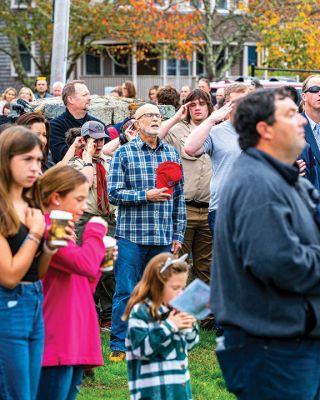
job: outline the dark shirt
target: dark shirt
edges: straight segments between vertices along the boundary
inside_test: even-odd
[[[98,119],[87,113],[82,119],[76,119],[67,108],[64,113],[50,121],[51,130],[50,143],[50,148],[52,155],[52,160],[56,163],[62,160],[68,149],[68,147],[65,141],[65,134],[69,128],[81,128],[84,123],[88,121],[97,121],[105,125]],[[105,132],[108,136],[105,141],[106,142],[110,141],[108,133],[105,126]]]
[[[38,92],[35,92],[34,97],[35,95],[35,99],[40,99],[53,97],[50,93],[46,92],[44,96],[40,96]]]
[[[309,321],[310,307],[314,315],[313,328],[309,336],[320,338],[320,231],[315,219],[316,209],[312,196],[314,189],[306,178],[299,177],[297,168],[281,162],[257,149],[249,148],[241,154],[236,161],[222,192],[216,218],[214,241],[215,246],[212,279],[211,306],[219,324],[223,326],[235,326],[252,335],[268,337],[300,337],[304,335]]]
[[[7,240],[11,250],[13,256],[16,254],[25,241],[29,231],[27,227],[22,223],[21,223],[17,234],[13,236],[8,237]],[[31,264],[29,269],[26,274],[20,281],[34,282],[39,280],[38,270],[39,264],[39,259],[41,254],[42,246],[42,241],[39,246],[36,254]]]

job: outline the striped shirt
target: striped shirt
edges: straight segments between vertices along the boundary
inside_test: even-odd
[[[151,319],[150,308],[151,301],[148,300],[144,303],[136,304],[131,311],[128,323],[128,334],[126,340],[126,345],[127,349],[126,356],[128,371],[128,382],[131,400],[147,399],[160,400],[171,399],[188,400],[192,399],[187,353],[199,342],[198,329],[196,325],[190,329],[180,330],[165,317],[168,312],[168,307],[161,306],[159,312],[163,320],[159,322]]]
[[[156,171],[159,164],[166,161],[171,161],[182,164],[177,150],[169,144],[159,140],[156,149],[151,149],[139,136],[118,149],[111,161],[108,183],[108,192],[109,202],[119,206],[116,232],[115,236],[141,245],[170,245],[174,239],[182,243],[186,226],[186,211],[182,180],[176,185],[170,199],[162,202],[147,202],[147,191],[156,188]]]

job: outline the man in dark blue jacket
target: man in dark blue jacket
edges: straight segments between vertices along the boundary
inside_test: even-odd
[[[81,128],[84,123],[90,121],[97,121],[103,124],[102,122],[88,113],[90,106],[90,92],[85,83],[85,81],[79,80],[74,80],[65,85],[62,92],[62,99],[66,107],[66,111],[62,114],[50,121],[51,130],[50,145],[53,161],[56,163],[61,161],[68,149],[68,147],[65,141],[65,134],[69,128]],[[110,140],[108,133],[106,130],[107,138],[106,142]]]
[[[261,400],[318,399],[320,391],[320,231],[315,218],[316,203],[318,199],[310,182],[299,176],[299,170],[292,164],[305,146],[304,131],[306,119],[297,112],[297,108],[293,101],[279,92],[271,90],[264,90],[250,94],[239,102],[234,121],[235,128],[239,135],[239,144],[243,151],[237,160],[221,195],[215,227],[215,246],[211,305],[218,322],[224,330],[224,335],[217,339],[217,355],[229,390],[237,395],[238,399]]]
[[[310,75],[304,82],[302,88],[302,92],[304,111],[302,114],[307,120],[307,124],[305,126],[305,137],[307,145],[300,157],[306,162],[306,176],[319,191],[320,189],[320,75]]]

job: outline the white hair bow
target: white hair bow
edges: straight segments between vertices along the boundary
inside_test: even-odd
[[[186,252],[185,254],[180,257],[181,258],[175,259],[174,259],[170,257],[167,259],[164,265],[160,270],[160,273],[162,273],[166,271],[171,265],[176,263],[183,262],[188,258],[188,254]]]

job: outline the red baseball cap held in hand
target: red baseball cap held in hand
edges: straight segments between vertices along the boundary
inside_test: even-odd
[[[172,195],[175,184],[176,186],[182,178],[182,166],[175,162],[167,161],[160,164],[159,165],[156,171],[156,188],[160,188],[167,187],[168,189],[166,193]]]

